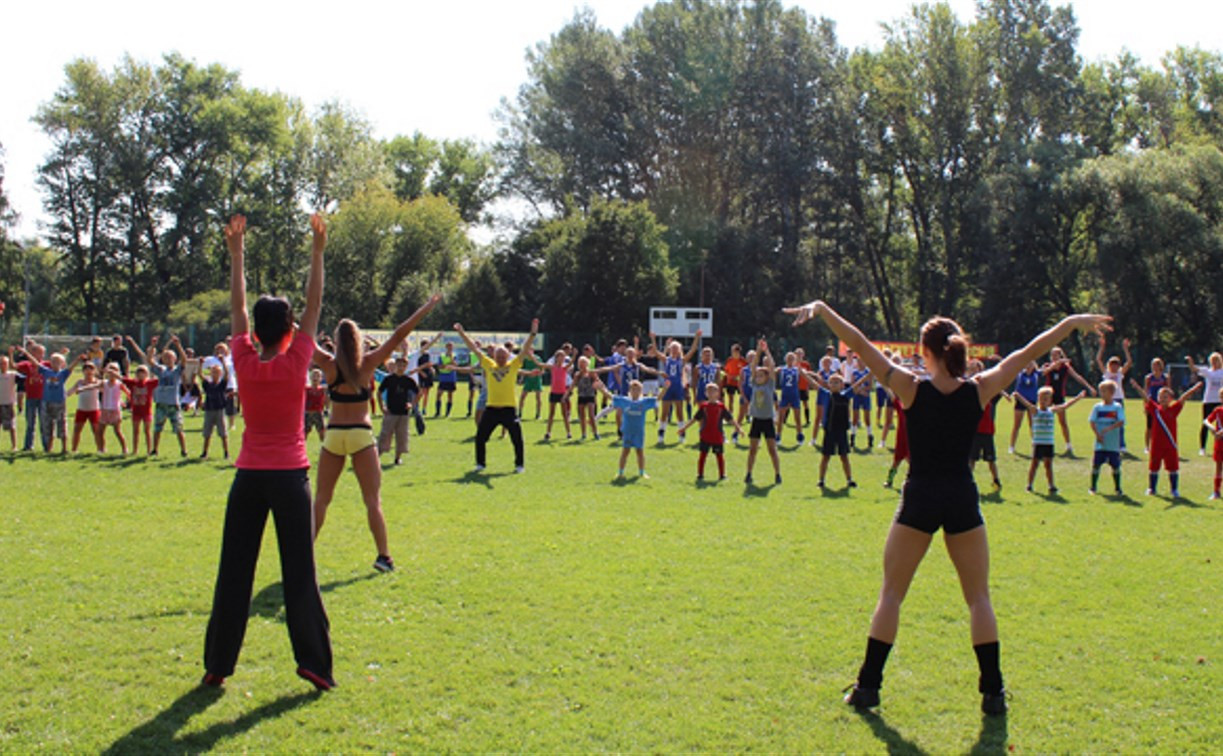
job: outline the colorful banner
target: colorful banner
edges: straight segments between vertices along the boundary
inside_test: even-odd
[[[871,341],[871,343],[880,351],[889,350],[894,354],[899,353],[901,357],[906,359],[910,358],[916,353],[918,344],[910,342]],[[999,354],[999,348],[997,344],[987,344],[969,343],[969,359],[985,359]],[[838,348],[840,357],[846,355],[850,350],[844,342],[840,342]]]
[[[518,346],[523,344],[530,333],[518,332],[495,332],[467,331],[468,337],[482,345],[489,344],[501,345],[508,341]],[[431,343],[429,350],[431,354],[437,355],[444,352],[446,343],[453,343],[457,352],[466,354],[466,345],[458,334],[452,331],[446,331],[441,334],[441,338]],[[408,340],[410,353],[419,350],[421,343],[437,337],[437,332],[417,331],[409,335]],[[362,330],[363,335],[381,344],[393,336],[394,330]],[[537,334],[533,347],[537,354],[542,353],[544,343],[542,334]]]

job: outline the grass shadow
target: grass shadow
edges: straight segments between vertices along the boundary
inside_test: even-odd
[[[1124,504],[1125,506],[1141,508],[1143,506],[1141,502],[1126,494],[1122,493],[1115,493],[1111,494],[1103,495],[1103,498],[1111,502],[1118,502]]]
[[[264,587],[252,598],[250,608],[250,616],[254,617],[275,618],[284,619],[280,614],[280,609],[284,606],[283,587],[282,582],[275,582]],[[320,592],[325,594],[341,588],[381,577],[381,573],[371,572],[360,575],[319,585]]]
[[[469,483],[479,483],[490,489],[494,488],[492,481],[497,478],[510,476],[510,473],[503,472],[497,473],[489,473],[486,471],[478,471],[472,470],[456,478],[452,479],[452,482],[468,484]]]
[[[899,731],[892,727],[876,712],[865,710],[856,710],[857,716],[870,727],[874,736],[887,748],[887,752],[892,755],[925,754],[926,752],[915,743],[905,738]]]
[[[755,483],[746,483],[744,486],[743,498],[766,498],[777,484],[773,483],[766,485],[759,485]]]
[[[220,688],[200,686],[184,694],[150,720],[136,727],[116,740],[102,752],[108,756],[135,752],[146,753],[196,752],[212,750],[223,740],[248,731],[266,719],[273,719],[320,697],[321,693],[317,691],[282,697],[247,712],[232,720],[215,724],[199,732],[180,737],[176,734],[197,714],[201,713],[218,700],[225,692]]]
[[[997,716],[983,715],[981,729],[977,741],[970,750],[970,754],[976,755],[995,754],[1007,754],[1009,736],[1007,718],[1006,716]]]
[[[1170,498],[1172,497],[1159,497],[1168,502],[1168,506],[1164,508],[1167,511],[1177,507],[1185,507],[1193,509],[1202,509],[1207,507],[1203,504],[1184,497]]]
[[[980,501],[988,503],[1003,503],[1006,501],[1002,496],[1000,489],[994,489],[989,493],[980,495]]]
[[[851,490],[847,485],[836,489],[827,486],[818,487],[821,498],[829,498],[833,499],[848,498]]]

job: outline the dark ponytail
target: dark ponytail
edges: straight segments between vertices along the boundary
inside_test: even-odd
[[[951,375],[958,378],[965,376],[967,365],[969,340],[955,321],[944,317],[934,317],[925,323],[921,330],[921,343],[926,353],[930,358],[939,360]]]
[[[292,310],[286,298],[264,295],[257,300],[253,308],[254,333],[261,346],[266,349],[279,349],[292,331],[294,319]]]

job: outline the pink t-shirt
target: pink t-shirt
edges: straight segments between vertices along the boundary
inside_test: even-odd
[[[550,374],[550,391],[557,394],[564,393],[567,387],[567,378],[568,372],[565,364],[554,364],[549,366]]]
[[[285,353],[263,362],[246,334],[234,337],[231,347],[235,373],[237,377],[244,421],[243,442],[235,466],[242,469],[283,470],[305,469],[310,466],[302,430],[307,372],[316,345],[310,334],[298,331]]]

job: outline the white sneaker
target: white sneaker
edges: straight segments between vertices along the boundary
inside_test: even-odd
[[[1204,448],[1200,449],[1199,450],[1199,456],[1205,456],[1205,452]]]
[[[1219,500],[1220,498],[1220,494],[1216,492],[1214,492],[1207,498],[1210,500]]]
[[[1065,453],[1068,454],[1072,454],[1073,452],[1073,445],[1068,443],[1065,448]]]
[[[474,472],[481,472],[485,470],[485,465],[479,464],[477,464],[474,469]]]
[[[523,473],[526,469],[522,466],[516,466],[514,472],[517,474]]]
[[[1012,455],[1016,454],[1015,453],[1015,447],[1011,445],[1008,449],[1008,453]]]
[[[1149,496],[1154,495],[1154,490],[1150,488],[1149,488],[1145,490],[1145,495]]]

